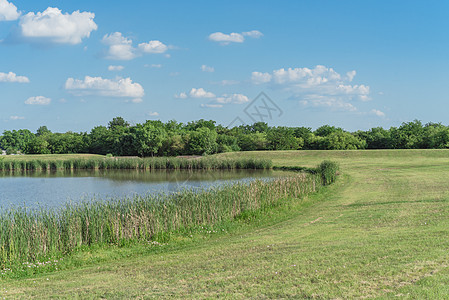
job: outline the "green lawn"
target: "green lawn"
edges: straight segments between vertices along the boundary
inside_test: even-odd
[[[368,151],[295,151],[230,153],[225,156],[254,156],[272,159],[275,166],[314,166],[326,158],[340,162],[342,175],[337,183],[308,199],[294,201],[247,225],[242,224],[229,233],[195,238],[190,241],[173,241],[155,250],[146,250],[139,246],[122,250],[106,249],[78,254],[87,261],[93,257],[96,262],[24,279],[0,281],[0,297],[13,297],[128,298],[161,298],[165,297],[206,298],[224,297],[235,298],[351,298],[369,297],[387,298],[399,296],[413,298],[449,298],[449,150],[398,150]]]

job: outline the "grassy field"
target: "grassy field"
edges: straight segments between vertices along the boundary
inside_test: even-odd
[[[227,229],[228,233],[212,233],[208,228],[189,238],[175,237],[166,245],[137,245],[118,249],[108,248],[79,253],[77,263],[69,264],[56,271],[18,280],[0,279],[0,297],[23,298],[37,297],[104,298],[169,298],[174,297],[197,298],[227,297],[232,298],[412,298],[443,299],[449,296],[449,150],[396,150],[366,151],[296,151],[231,153],[222,156],[271,158],[275,166],[315,166],[325,158],[340,162],[342,175],[335,184],[304,200],[294,200],[263,215],[248,216],[233,228]]]

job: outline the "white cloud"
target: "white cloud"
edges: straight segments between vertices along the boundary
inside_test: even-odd
[[[0,72],[0,82],[11,82],[24,83],[28,83],[30,82],[28,78],[24,76],[18,76],[14,73],[13,72],[5,73]]]
[[[105,35],[102,40],[103,43],[109,46],[106,56],[107,59],[118,60],[130,60],[135,58],[144,54],[153,53],[164,53],[168,50],[168,46],[157,40],[153,40],[146,43],[140,43],[137,48],[133,47],[133,41],[130,39],[125,37],[119,32],[115,32],[108,35]]]
[[[51,103],[51,99],[43,96],[34,96],[36,97],[31,97],[26,100],[25,103],[25,104],[32,105],[48,105]]]
[[[202,65],[201,68],[202,71],[205,72],[214,72],[215,70],[214,68],[206,65]]]
[[[251,77],[253,84],[268,84],[273,88],[280,88],[292,94],[291,98],[298,99],[302,99],[301,104],[319,107],[330,107],[352,111],[356,109],[350,102],[354,100],[365,101],[371,100],[370,95],[370,86],[363,84],[352,85],[351,83],[356,75],[356,71],[351,71],[342,76],[332,68],[330,68],[320,65],[318,65],[313,68],[283,68],[271,71],[271,73],[253,72]]]
[[[10,116],[10,120],[22,120],[26,118],[22,116]]]
[[[109,67],[108,65],[108,70],[111,71],[122,71],[124,68],[124,66],[118,65],[114,66],[116,65],[110,65]]]
[[[77,44],[81,43],[83,38],[88,38],[93,30],[97,30],[98,26],[94,21],[95,14],[90,12],[85,12],[75,11],[71,14],[65,13],[64,15],[59,8],[48,7],[44,12],[31,12],[21,17],[19,23],[19,27],[21,36],[32,41],[45,41],[54,43],[71,44]]]
[[[218,97],[217,97],[216,101],[219,103],[223,103],[225,104],[230,103],[237,104],[241,104],[249,102],[249,101],[248,97],[242,94],[232,94],[230,95],[226,94],[222,95],[224,96]]]
[[[208,92],[202,88],[192,88],[189,93],[187,93],[183,92],[177,95],[175,95],[175,98],[185,99],[188,98],[214,98],[216,97],[214,93]]]
[[[193,87],[189,93],[189,96],[192,98],[214,98],[215,96],[215,94],[206,91],[202,88],[197,88],[199,89],[194,88]]]
[[[109,46],[108,52],[107,53],[106,58],[116,60],[129,60],[134,59],[137,55],[135,50],[132,46],[132,40],[126,38],[122,36],[121,32],[116,32],[109,35],[105,35],[102,40],[103,43]]]
[[[263,36],[263,35],[260,31],[256,30],[251,30],[253,31],[243,32],[242,35],[244,36],[248,36],[254,38],[259,38]]]
[[[154,112],[150,111],[149,113],[148,111],[148,116],[159,116],[159,113],[158,112]]]
[[[317,65],[314,69],[304,68],[290,68],[286,69],[282,68],[277,70],[274,70],[272,74],[272,81],[277,84],[297,84],[303,87],[307,87],[321,85],[325,84],[329,82],[336,82],[340,80],[341,76],[331,68],[326,67],[321,65]]]
[[[356,71],[354,70],[352,71],[350,71],[346,73],[347,77],[350,83],[356,75]]]
[[[144,89],[140,84],[131,82],[133,81],[129,78],[117,78],[113,80],[109,79],[104,79],[101,77],[94,77],[87,76],[82,80],[68,78],[65,84],[65,89],[77,96],[95,95],[100,96],[110,97],[133,98],[132,102],[136,103],[141,102],[144,95]]]
[[[13,4],[9,2],[6,0],[0,0],[0,21],[11,21],[16,20],[20,17],[20,12],[17,11],[17,7]]]
[[[218,42],[223,45],[227,45],[231,43],[243,43],[245,40],[245,36],[253,38],[258,38],[264,35],[261,32],[256,30],[246,32],[225,34],[221,32],[216,32],[209,35],[209,40],[216,42]]]
[[[305,97],[303,101],[302,99],[299,103],[305,106],[318,107],[322,107],[329,108],[335,110],[352,111],[356,111],[357,109],[355,106],[348,102],[347,102],[340,98],[326,96],[318,95],[309,95]]]
[[[385,113],[379,110],[374,109],[373,108],[370,112],[375,115],[379,117],[385,117]]]
[[[352,85],[354,86],[348,85],[342,85],[342,84],[337,87],[337,90],[349,95],[354,95],[358,96],[360,100],[365,101],[366,101],[370,100],[369,96],[370,92],[370,87],[362,84],[363,85]]]
[[[180,93],[179,95],[175,95],[175,98],[185,99],[188,98],[187,94],[184,92]]]
[[[205,104],[201,104],[201,107],[214,108],[220,108],[224,106],[224,104],[240,104],[247,103],[250,101],[248,97],[242,94],[235,93],[233,94],[224,94],[218,97],[213,93],[207,91],[202,88],[193,88],[187,93],[183,92],[179,94],[175,95],[175,98],[183,99],[192,98],[207,99],[211,99],[210,103]]]
[[[272,77],[269,73],[253,72],[252,73],[252,82],[256,84],[260,84],[270,82]]]
[[[168,47],[164,44],[161,42],[157,40],[153,40],[146,43],[141,43],[138,45],[138,49],[139,49],[144,53],[164,53],[167,51]]]
[[[232,42],[239,43],[243,43],[245,39],[244,39],[243,35],[239,33],[235,33],[225,34],[221,32],[216,32],[209,35],[209,40],[216,42],[219,42],[225,45],[226,45]]]

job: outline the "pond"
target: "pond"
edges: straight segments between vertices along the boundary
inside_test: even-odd
[[[177,170],[173,171],[167,170],[153,171],[131,170],[59,170],[61,171],[7,172],[0,172],[0,210],[13,206],[40,207],[60,207],[69,202],[75,202],[96,199],[122,198],[148,194],[177,192],[183,189],[194,189],[199,190],[236,182],[246,182],[257,179],[267,179],[286,174],[282,171],[262,170],[224,170],[202,171]]]

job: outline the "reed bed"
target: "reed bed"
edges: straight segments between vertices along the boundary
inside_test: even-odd
[[[78,247],[107,244],[120,244],[131,241],[151,241],[164,234],[198,225],[213,225],[236,218],[245,213],[278,204],[290,197],[301,197],[317,190],[323,184],[319,175],[302,173],[292,176],[268,181],[254,181],[250,183],[241,183],[200,192],[186,190],[176,194],[137,196],[126,199],[113,199],[106,201],[91,201],[78,204],[70,204],[61,209],[44,209],[32,210],[25,208],[14,208],[0,213],[0,267],[4,268],[22,262],[34,262],[65,255]]]
[[[272,168],[272,164],[270,160],[263,159],[245,158],[233,159],[212,157],[190,158],[168,157],[141,158],[135,157],[129,158],[127,157],[100,157],[102,158],[74,159],[72,158],[63,160],[59,159],[51,160],[23,160],[19,158],[9,159],[8,158],[0,160],[0,171],[31,170],[81,169],[139,169],[143,170],[166,169],[260,169],[268,169]]]

